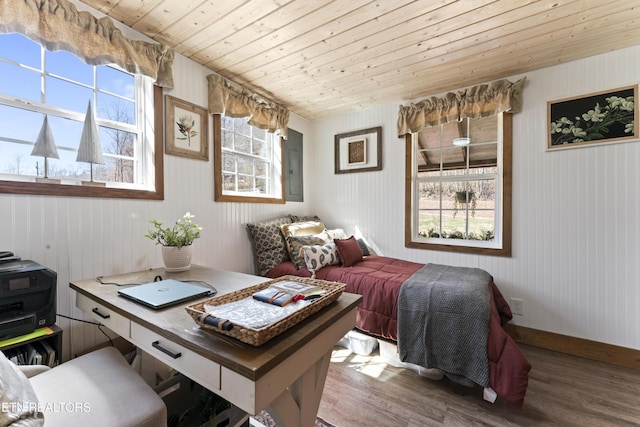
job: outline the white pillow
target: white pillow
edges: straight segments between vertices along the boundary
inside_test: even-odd
[[[345,239],[349,237],[343,229],[337,228],[339,229],[325,229],[325,231],[329,236],[331,240],[336,239]]]
[[[37,397],[29,381],[19,368],[9,361],[0,350],[0,425],[5,426],[9,425],[14,426],[42,426],[44,421],[43,414],[38,411],[38,402]]]
[[[336,246],[334,242],[330,242],[324,245],[303,246],[300,250],[300,254],[304,259],[305,264],[307,268],[312,274],[312,278],[315,278],[315,273],[323,267],[331,265],[338,265],[340,262]]]

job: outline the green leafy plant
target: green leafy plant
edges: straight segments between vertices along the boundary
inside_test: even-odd
[[[471,216],[475,219],[475,211],[477,204],[477,200],[475,192],[471,191],[455,191],[452,196],[454,207],[453,217],[455,218],[458,212],[458,209],[463,207],[465,204],[469,203],[469,207],[471,210]]]
[[[418,236],[423,237],[434,238],[457,239],[465,239],[464,233],[459,230],[453,230],[449,232],[444,231],[440,235],[434,228],[430,228],[427,232],[423,231],[418,232]],[[478,232],[470,232],[466,239],[469,240],[492,241],[495,237],[492,230],[482,230]]]
[[[192,222],[194,215],[187,211],[184,216],[177,221],[172,227],[163,227],[163,222],[155,219],[150,220],[154,227],[143,236],[155,241],[157,245],[181,247],[191,245],[195,239],[200,237],[202,227]]]

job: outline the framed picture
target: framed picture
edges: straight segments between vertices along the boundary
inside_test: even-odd
[[[579,147],[597,144],[617,143],[632,140],[639,138],[638,129],[635,125],[638,121],[638,110],[637,105],[638,85],[626,87],[548,102],[547,107],[547,115],[548,135],[547,150],[553,150]]]
[[[208,115],[206,109],[185,101],[176,98],[169,95],[165,95],[165,153],[168,154],[198,159],[208,161],[209,157],[208,140]]]
[[[335,174],[358,172],[373,171],[382,169],[382,127],[376,127],[357,131],[335,135]]]

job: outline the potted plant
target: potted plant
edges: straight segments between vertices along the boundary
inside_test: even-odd
[[[143,236],[155,241],[157,245],[162,245],[162,255],[166,271],[171,272],[175,272],[188,270],[191,266],[192,250],[192,245],[195,239],[199,238],[202,228],[191,220],[195,217],[190,212],[186,212],[172,227],[163,227],[163,222],[156,219],[150,220],[154,227]]]
[[[459,208],[468,203],[471,211],[472,217],[475,217],[476,201],[477,203],[475,191],[470,190],[465,191],[455,191],[453,195],[454,206],[454,210],[453,217],[455,218]]]

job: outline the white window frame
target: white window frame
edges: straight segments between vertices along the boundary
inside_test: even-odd
[[[405,224],[405,246],[415,248],[505,256],[511,256],[511,115],[507,113],[502,113],[497,116],[497,174],[470,174],[442,177],[418,177],[418,159],[419,149],[417,132],[406,136],[406,172],[407,176]],[[419,183],[424,182],[473,181],[484,179],[488,177],[495,179],[495,188],[496,194],[494,223],[494,239],[490,241],[419,236]],[[467,155],[467,173],[469,169],[469,156]],[[465,212],[468,216],[468,206]],[[442,160],[439,167],[442,169]],[[467,145],[467,154],[469,149]]]
[[[157,96],[162,96],[162,90],[154,87],[150,78],[140,75],[133,75],[135,87],[134,97],[136,125],[96,117],[96,124],[136,134],[136,140],[132,160],[134,164],[134,183],[126,183],[111,181],[106,182],[104,187],[83,186],[81,180],[70,177],[55,177],[61,178],[60,182],[38,182],[35,176],[0,173],[0,193],[61,195],[99,197],[163,199],[162,170],[163,166],[162,149],[158,150],[158,141],[162,144],[160,132],[160,142],[153,129],[161,125],[162,114],[155,111],[158,107]],[[30,99],[15,98],[17,96],[0,93],[0,104],[12,107],[72,120],[83,123],[86,113],[66,109]],[[45,56],[46,49],[40,45],[41,65],[39,69],[0,57],[0,61],[38,73],[40,77],[42,91],[46,90],[44,82],[48,76],[55,77],[92,91],[92,106],[95,110],[97,95],[101,93],[121,98],[121,96],[99,88],[96,83],[97,66],[87,65],[92,68],[94,78],[91,85],[69,79],[49,72],[46,67]],[[5,141],[18,144],[34,144],[35,141],[15,141],[10,138],[0,136]],[[104,157],[118,158],[117,154],[103,153]],[[114,65],[107,65],[119,71],[131,74]],[[34,127],[43,125],[41,123],[34,123]]]
[[[226,148],[222,145],[223,138],[222,115],[214,114],[214,163],[215,185],[215,200],[226,202],[271,203],[285,203],[284,196],[284,178],[283,173],[284,151],[284,143],[281,137],[273,134],[269,134],[269,152],[267,157],[262,157]],[[223,158],[225,153],[236,155],[253,160],[256,159],[269,163],[268,189],[266,193],[235,191],[225,190],[223,187],[223,176],[225,172],[229,172],[238,174],[237,167],[235,171],[227,171],[223,170]],[[256,178],[255,174],[250,175],[252,180]],[[242,118],[234,120],[247,120]]]

